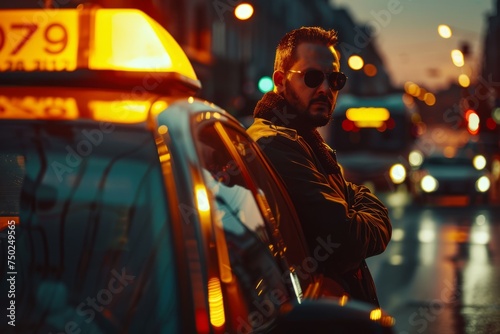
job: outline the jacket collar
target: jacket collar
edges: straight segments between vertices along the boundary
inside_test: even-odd
[[[296,141],[299,137],[297,130],[283,126],[275,125],[271,121],[261,118],[255,118],[253,123],[247,130],[247,132],[254,141],[256,141],[263,137],[272,137],[280,135],[292,140]]]

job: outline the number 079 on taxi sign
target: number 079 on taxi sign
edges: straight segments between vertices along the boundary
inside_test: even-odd
[[[36,10],[10,11],[3,11],[0,23],[0,71],[72,71],[76,69],[77,65],[78,37],[78,13],[75,11],[62,9],[54,12]]]

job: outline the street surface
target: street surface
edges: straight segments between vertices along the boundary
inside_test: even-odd
[[[485,334],[500,333],[500,208],[499,204],[489,205],[466,206],[457,201],[451,201],[441,206],[434,205],[421,206],[415,205],[404,191],[380,194],[380,197],[389,207],[393,225],[393,235],[392,240],[385,252],[378,256],[367,259],[377,286],[381,306],[396,318],[396,333],[450,333]]]

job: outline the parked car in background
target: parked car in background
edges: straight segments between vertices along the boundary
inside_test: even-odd
[[[448,156],[440,152],[432,154],[424,158],[422,163],[412,172],[410,177],[411,183],[411,192],[414,198],[417,203],[438,203],[437,200],[445,196],[463,196],[468,204],[473,204],[488,203],[489,199],[489,192],[491,187],[490,172],[485,168],[486,162],[484,156],[470,153],[468,149],[460,148],[453,155]]]
[[[401,185],[408,183],[408,156],[413,148],[418,135],[417,125],[420,120],[419,112],[414,103],[410,103],[405,93],[392,93],[368,97],[345,94],[340,94],[333,115],[333,120],[325,130],[328,144],[336,150],[338,160],[344,169],[344,173],[347,180],[357,184],[363,184],[369,187],[373,191],[392,191]]]
[[[0,201],[1,333],[281,333],[300,332],[323,333],[391,333],[395,320],[379,308],[349,299],[347,295],[333,296],[328,280],[315,272],[319,260],[309,253],[297,217],[281,181],[256,145],[232,116],[212,103],[195,97],[200,84],[187,57],[176,42],[158,23],[138,10],[87,8],[76,9],[0,10]],[[322,258],[333,251],[326,242],[318,244]]]

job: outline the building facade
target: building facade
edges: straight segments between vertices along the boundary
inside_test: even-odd
[[[487,19],[487,25],[484,43],[483,58],[481,75],[479,79],[478,87],[476,89],[476,99],[481,120],[481,133],[486,141],[496,141],[500,146],[500,51],[500,0],[491,0],[495,2],[495,12],[490,15]]]
[[[394,89],[377,49],[375,39],[370,36],[369,27],[356,24],[347,10],[333,7],[327,0],[297,0],[293,1],[281,0],[253,0],[248,2],[254,7],[254,14],[250,19],[243,21],[235,17],[234,10],[241,0],[215,0],[209,2],[205,0],[150,0],[141,2],[142,9],[147,11],[167,29],[181,45],[192,61],[203,87],[200,96],[214,102],[238,116],[251,114],[256,103],[263,93],[258,90],[258,80],[264,76],[272,77],[275,49],[278,42],[288,31],[303,26],[316,26],[337,29],[340,41],[338,48],[341,53],[341,68],[349,78],[345,91],[355,94],[364,95],[384,94]],[[366,74],[363,70],[355,71],[348,67],[347,58],[355,53],[376,69],[375,73]],[[119,6],[108,2],[124,2],[119,0],[101,0],[108,6]],[[147,6],[155,8],[152,12]]]

